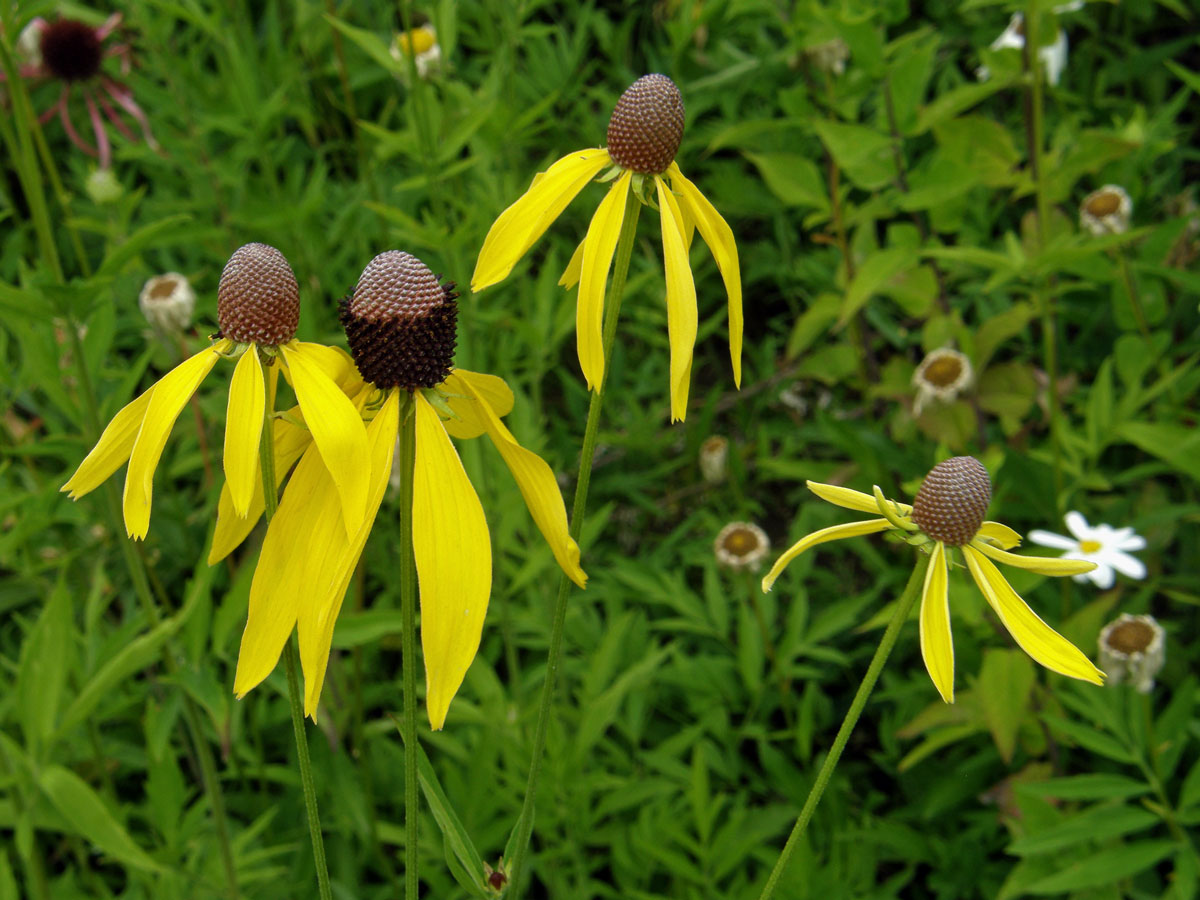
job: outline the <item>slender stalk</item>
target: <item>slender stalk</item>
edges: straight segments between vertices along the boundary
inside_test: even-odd
[[[417,597],[412,516],[415,455],[415,419],[411,406],[402,411],[399,428],[400,502],[400,586],[403,630],[402,669],[404,702],[405,826],[405,895],[408,900],[416,900],[419,894],[418,867],[418,813],[419,803],[417,769],[418,762],[416,624]]]
[[[803,808],[760,896],[760,900],[767,900],[771,897],[796,845],[804,833],[826,789],[848,741],[898,636],[900,629],[907,620],[913,605],[923,586],[930,558],[922,553],[903,593],[897,603],[895,611],[824,762],[810,791]]]
[[[509,870],[512,897],[518,897],[525,858],[532,832],[535,802],[558,672],[561,662],[567,602],[572,582],[562,572],[555,605],[546,672],[535,731],[528,782],[516,830],[516,839]],[[635,197],[629,197],[616,250],[614,271],[608,292],[603,334],[604,372],[608,376],[618,320],[641,204]],[[580,541],[605,389],[600,383],[591,395],[581,454],[579,471],[568,530],[573,540]]]
[[[1124,247],[1116,249],[1116,255],[1118,259],[1122,278],[1130,301],[1132,312],[1143,337],[1149,339],[1150,335],[1149,325],[1140,299],[1140,295],[1130,267]]]
[[[313,851],[320,900],[332,900],[332,891],[327,866],[313,776],[305,729],[304,713],[298,674],[298,657],[293,634],[283,648],[292,721],[302,788]],[[264,499],[264,516],[268,524],[279,507],[275,476],[273,444],[273,412],[271,399],[273,395],[269,366],[262,366],[264,389],[268,401],[264,409],[264,418],[259,453]],[[258,352],[253,347],[245,352]]]

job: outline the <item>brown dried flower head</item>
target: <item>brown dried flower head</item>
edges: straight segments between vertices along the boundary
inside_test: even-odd
[[[47,24],[42,31],[39,49],[43,65],[54,76],[65,81],[85,81],[98,74],[103,56],[101,41],[96,29],[78,20],[61,18],[54,22]]]
[[[254,343],[271,347],[286,343],[294,337],[299,319],[299,299],[298,286],[292,270],[282,253],[273,247],[259,243],[250,243],[241,247],[231,256],[222,273],[218,289],[218,321],[221,336],[239,343]]]
[[[912,519],[927,536],[950,546],[958,547],[969,543],[982,525],[991,497],[991,483],[986,469],[974,457],[962,456],[948,459],[935,466],[926,476],[913,503]]]
[[[453,283],[443,284],[418,258],[401,251],[388,251],[375,257],[365,268],[352,295],[343,301],[339,313],[355,362],[363,378],[381,388],[401,387],[410,391],[433,387],[445,380],[451,371],[456,340],[457,298]]]
[[[678,88],[669,77],[659,74],[649,74],[638,79],[619,98],[607,127],[607,150],[613,161],[625,169],[644,174],[662,174],[673,161],[681,143],[685,120],[682,98]]]

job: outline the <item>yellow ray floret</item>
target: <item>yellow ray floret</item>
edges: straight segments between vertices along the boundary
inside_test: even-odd
[[[686,414],[694,347],[698,324],[698,317],[695,287],[685,244],[682,217],[674,196],[660,177],[655,176],[660,215],[666,279],[666,297],[670,351],[670,389],[672,421],[684,421]]]
[[[947,703],[954,702],[954,656],[949,609],[948,579],[944,545],[938,541],[934,547],[926,574],[922,596],[919,618],[919,631],[921,652],[928,672],[936,688]]]
[[[259,450],[266,408],[266,392],[261,365],[256,348],[251,346],[241,357],[236,365],[229,392],[223,456],[226,481],[234,510],[238,516],[245,517],[248,513],[256,483],[261,482],[259,466]]]
[[[810,548],[827,542],[885,531],[892,527],[888,519],[874,519],[865,521],[833,526],[811,533],[790,547],[776,562],[762,580],[762,591],[769,592],[777,578],[791,561]]]
[[[592,219],[582,247],[577,315],[577,349],[582,370],[589,389],[598,389],[603,385],[604,367],[602,331],[606,284],[625,213],[632,176],[632,172],[625,172],[617,180],[599,205]]]

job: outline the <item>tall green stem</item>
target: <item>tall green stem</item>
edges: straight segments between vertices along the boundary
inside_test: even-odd
[[[408,900],[416,900],[419,891],[418,872],[418,781],[417,772],[419,747],[417,733],[416,603],[417,597],[413,540],[413,478],[415,459],[415,419],[410,405],[401,411],[399,430],[400,502],[400,585],[403,629],[402,672],[404,693],[405,829],[405,895]]]
[[[516,828],[516,838],[509,870],[513,898],[519,894],[524,861],[532,831],[535,802],[557,678],[561,661],[567,601],[572,584],[564,572],[560,578],[553,619],[546,674],[535,731],[529,776],[521,813]],[[627,202],[618,242],[613,276],[608,292],[603,334],[604,372],[608,378],[618,319],[641,205],[632,195]],[[598,384],[591,396],[580,461],[580,467],[569,525],[569,535],[578,543],[582,529],[605,389]]]
[[[921,592],[930,557],[921,554],[880,643],[806,800],[803,808],[760,896],[760,900],[767,900],[771,897],[796,845],[804,833],[825,791],[847,743],[895,643],[901,628],[907,620],[915,600]]]
[[[306,735],[303,706],[299,682],[297,654],[294,636],[290,636],[283,648],[290,706],[299,769],[313,851],[320,900],[332,900],[332,891],[327,866],[313,776]],[[272,381],[270,367],[263,366],[263,374],[266,402],[259,452],[264,501],[264,515],[269,524],[278,508],[278,500],[274,464],[273,437]],[[258,352],[252,347],[245,352]]]

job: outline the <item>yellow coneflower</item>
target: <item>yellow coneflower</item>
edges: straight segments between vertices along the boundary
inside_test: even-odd
[[[1019,544],[1022,538],[1005,524],[983,520],[992,495],[988,471],[972,456],[950,458],[930,470],[911,506],[886,499],[877,487],[873,496],[838,486],[808,482],[809,489],[831,504],[854,510],[879,514],[882,518],[829,527],[808,535],[785,552],[763,579],[762,588],[768,592],[785,567],[805,550],[824,542],[887,531],[893,532],[931,556],[923,589],[919,620],[921,651],[929,674],[946,703],[954,700],[954,658],[950,623],[947,567],[954,564],[953,551],[958,549],[981,592],[1019,646],[1038,663],[1055,672],[1101,685],[1104,675],[1081,651],[1047,625],[1019,596],[992,562],[997,561],[1048,576],[1076,575],[1093,569],[1093,562],[1027,557],[1006,552]]]
[[[361,526],[367,502],[367,443],[362,418],[326,372],[329,348],[294,340],[299,314],[298,286],[289,264],[277,249],[253,242],[238,249],[226,264],[219,285],[218,321],[221,329],[207,347],[186,360],[116,414],[89,455],[62,488],[73,500],[92,491],[128,460],[122,511],[129,536],[144,539],[149,527],[154,473],[172,427],[183,407],[220,358],[238,360],[230,387],[224,447],[224,469],[232,507],[238,516],[246,517],[260,476],[259,452],[267,395],[262,365],[271,366],[272,388],[280,363],[292,384],[322,464],[336,484],[340,500],[340,520],[352,535]]]
[[[681,94],[671,78],[653,73],[637,79],[618,100],[607,129],[607,147],[583,150],[568,154],[535,178],[529,190],[497,218],[484,241],[472,280],[475,292],[502,281],[575,196],[590,182],[607,169],[600,181],[612,182],[560,283],[569,288],[579,283],[577,311],[577,352],[589,389],[600,389],[604,376],[602,329],[606,284],[629,199],[659,208],[666,275],[672,421],[685,418],[698,316],[695,288],[688,255],[694,231],[698,230],[714,255],[728,294],[729,340],[735,383],[741,386],[742,298],[737,248],[731,229],[705,196],[684,176],[675,160],[685,125]]]
[[[417,258],[395,250],[378,255],[368,266],[340,312],[357,369],[343,384],[369,422],[368,506],[361,528],[349,534],[329,523],[338,493],[311,449],[289,448],[300,459],[268,529],[250,591],[249,614],[240,649],[234,689],[239,698],[270,674],[293,627],[297,628],[305,680],[305,712],[315,716],[327,665],[333,630],[348,583],[367,540],[388,483],[401,417],[414,416],[416,445],[413,484],[413,546],[420,592],[421,634],[427,681],[427,711],[432,728],[441,729],[450,705],[479,646],[491,585],[491,545],[482,507],[450,439],[488,435],[513,474],[533,518],[563,570],[581,588],[586,582],[576,543],[568,536],[566,511],[552,470],[539,456],[521,447],[500,419],[512,409],[514,395],[500,378],[453,368],[457,307],[453,284],[444,285]],[[238,537],[223,538],[222,552]]]

